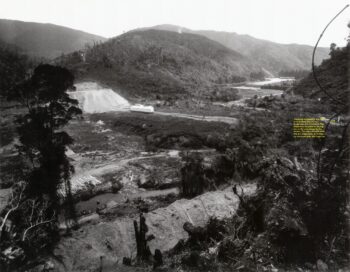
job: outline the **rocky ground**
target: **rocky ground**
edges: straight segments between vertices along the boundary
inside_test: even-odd
[[[97,115],[84,115],[83,119],[72,122],[66,129],[76,141],[66,152],[75,168],[75,172],[71,180],[74,197],[77,201],[76,206],[80,228],[62,239],[55,250],[55,256],[59,256],[60,261],[54,258],[51,261],[57,271],[94,271],[100,266],[100,256],[104,261],[104,265],[114,267],[121,264],[123,257],[134,257],[136,253],[133,220],[138,218],[140,211],[144,212],[149,231],[156,238],[150,242],[151,250],[159,249],[163,252],[171,249],[182,239],[186,239],[187,235],[183,228],[183,224],[188,221],[196,225],[204,226],[211,217],[227,218],[234,214],[238,206],[239,201],[230,189],[208,193],[191,200],[179,199],[180,170],[182,165],[182,155],[194,152],[203,154],[209,162],[216,156],[216,151],[210,148],[192,149],[159,149],[148,152],[145,138],[142,134],[132,133],[123,134],[125,126],[114,126],[114,122],[118,119],[118,113]],[[62,221],[60,226],[61,232],[65,237],[66,224]],[[254,186],[247,186],[246,191],[251,194],[254,190]],[[188,119],[184,117],[183,122],[197,122]],[[146,125],[156,129],[151,122]]]
[[[117,265],[122,263],[123,257],[135,257],[136,251],[136,246],[135,235],[133,227],[133,220],[137,218],[137,214],[131,215],[125,215],[117,218],[113,221],[106,221],[100,216],[96,214],[95,216],[89,216],[84,225],[79,230],[72,232],[70,236],[62,239],[54,253],[61,258],[61,263],[56,262],[57,271],[97,271],[100,265],[99,261],[102,256],[105,265]],[[238,208],[239,200],[230,188],[222,191],[210,192],[189,200],[183,199],[178,200],[166,207],[156,209],[150,212],[144,214],[149,231],[147,231],[155,237],[149,244],[152,253],[157,249],[165,252],[174,248],[180,240],[186,240],[188,235],[183,228],[184,223],[189,222],[196,226],[204,227],[211,217],[222,219],[228,218],[234,215]],[[244,187],[244,193],[247,195],[254,193],[255,189],[254,185],[248,185]],[[108,206],[104,212],[110,211],[113,207]]]

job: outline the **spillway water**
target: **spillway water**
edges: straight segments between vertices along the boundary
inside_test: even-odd
[[[130,105],[128,101],[124,98],[115,92],[111,89],[101,87],[101,86],[94,82],[86,82],[75,84],[77,91],[68,92],[71,98],[77,99],[80,107],[84,113],[98,113],[114,111],[125,111],[129,110]]]

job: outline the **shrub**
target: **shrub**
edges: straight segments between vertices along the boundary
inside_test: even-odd
[[[209,186],[208,181],[205,176],[203,164],[203,159],[199,153],[195,153],[188,155],[187,153],[184,158],[185,163],[181,170],[181,180],[180,187],[182,196],[187,197],[194,197],[198,195],[203,193]]]

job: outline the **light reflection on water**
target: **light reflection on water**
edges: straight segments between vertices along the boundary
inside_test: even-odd
[[[246,100],[249,99],[253,98],[256,96],[259,98],[272,95],[273,96],[278,96],[282,94],[284,90],[280,89],[262,89],[259,87],[271,84],[276,85],[281,84],[279,83],[283,84],[283,82],[289,82],[294,81],[294,79],[286,78],[267,78],[264,81],[248,82],[241,86],[232,86],[232,89],[238,90],[239,94],[241,98],[237,100],[224,103],[216,103],[214,104],[231,107],[232,106],[246,106]]]

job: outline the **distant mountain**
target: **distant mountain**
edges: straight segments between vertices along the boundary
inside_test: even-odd
[[[190,33],[202,35],[244,55],[266,70],[276,75],[282,70],[310,70],[313,47],[308,45],[290,44],[281,44],[265,40],[255,38],[248,35],[241,35],[236,33],[204,30],[195,31],[178,26],[170,25],[159,25],[154,27],[139,29],[141,30],[154,29],[172,31],[180,33]],[[329,48],[318,48],[315,60],[316,64],[320,64],[323,59],[329,58]]]
[[[92,44],[98,41],[105,41],[106,38],[65,27],[49,24],[26,22],[11,20],[0,19],[0,41],[13,45],[21,49],[22,51],[30,56],[39,57],[52,58],[84,48],[85,44]]]
[[[61,64],[74,70],[78,78],[90,78],[109,85],[119,86],[128,91],[127,96],[154,97],[162,95],[174,98],[178,95],[200,93],[204,94],[214,83],[230,83],[245,80],[253,71],[260,71],[260,68],[243,55],[203,36],[187,33],[181,34],[170,31],[153,30],[145,31],[132,31],[109,40],[104,43],[96,45],[87,50],[83,60],[77,53],[56,60]]]

